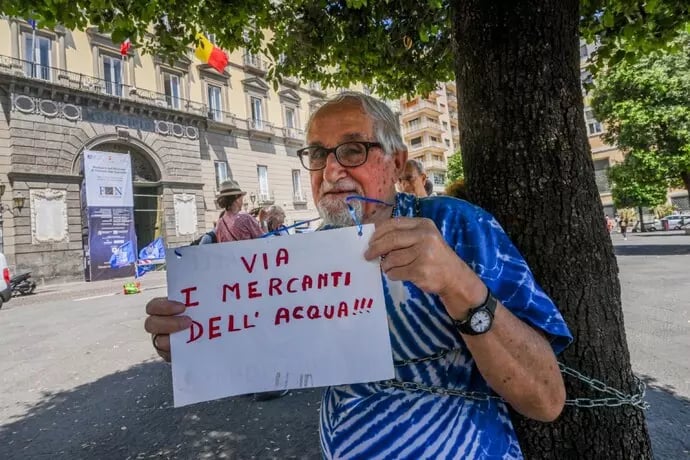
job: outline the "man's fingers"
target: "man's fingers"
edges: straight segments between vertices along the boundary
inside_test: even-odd
[[[386,255],[395,250],[400,250],[411,247],[417,243],[419,239],[419,234],[414,231],[407,230],[405,231],[399,231],[388,233],[382,237],[378,237],[374,236],[369,243],[369,246],[364,255],[365,259],[372,260],[378,257]]]
[[[153,299],[146,304],[146,312],[148,315],[169,316],[173,316],[185,312],[185,305],[181,303],[169,300],[164,297],[153,298]]]
[[[160,355],[161,353],[168,354],[170,353],[170,336],[167,334],[158,334],[155,339],[155,344],[156,348]]]
[[[169,334],[190,328],[192,323],[191,318],[184,316],[149,316],[145,321],[145,330],[150,333],[155,334]]]
[[[418,255],[415,247],[393,251],[387,254],[385,258],[381,262],[381,268],[384,273],[388,273],[391,269],[404,267],[410,265],[417,259]]]

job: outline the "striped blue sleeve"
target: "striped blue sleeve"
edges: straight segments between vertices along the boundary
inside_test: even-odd
[[[536,281],[526,262],[494,217],[482,209],[466,202],[445,197],[432,211],[433,217],[447,242],[454,248],[456,252],[478,275],[498,300],[515,315],[523,321],[546,334],[555,353],[560,353],[572,340],[571,334],[560,312]]]

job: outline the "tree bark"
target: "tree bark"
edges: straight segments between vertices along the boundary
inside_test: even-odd
[[[681,178],[685,186],[690,201],[690,171],[686,171],[686,172],[681,173]]]
[[[604,225],[604,214],[594,177],[594,170],[584,122],[579,63],[578,0],[455,0],[453,4],[457,83],[463,160],[470,199],[496,216],[526,258],[537,279],[562,311],[576,341],[559,358],[563,363],[627,393],[636,392],[624,330],[618,269],[610,238]],[[526,459],[644,459],[653,457],[643,411],[628,406],[587,408],[567,407],[556,422],[548,424],[529,421],[514,413],[513,420]],[[566,376],[567,399],[606,396]]]

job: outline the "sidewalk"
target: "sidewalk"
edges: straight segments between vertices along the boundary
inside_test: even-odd
[[[15,297],[7,303],[8,307],[20,305],[24,305],[48,300],[67,299],[80,299],[84,300],[92,297],[95,298],[110,295],[123,295],[123,285],[128,282],[139,281],[142,291],[164,287],[167,285],[166,280],[166,271],[162,270],[149,272],[137,280],[133,277],[128,277],[109,280],[88,282],[84,281],[45,285],[38,285],[34,294],[29,296],[23,296]],[[165,291],[161,291],[161,295],[165,295]]]

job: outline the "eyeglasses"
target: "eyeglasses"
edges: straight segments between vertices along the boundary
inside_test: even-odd
[[[409,183],[421,176],[405,175],[407,176],[402,176],[397,180],[400,182],[407,182]]]
[[[381,144],[377,142],[345,142],[332,148],[328,148],[317,146],[308,146],[297,151],[297,153],[304,168],[310,171],[317,171],[326,168],[327,158],[330,153],[334,153],[337,162],[342,166],[348,168],[358,167],[367,161],[369,150],[374,147],[382,148]]]

